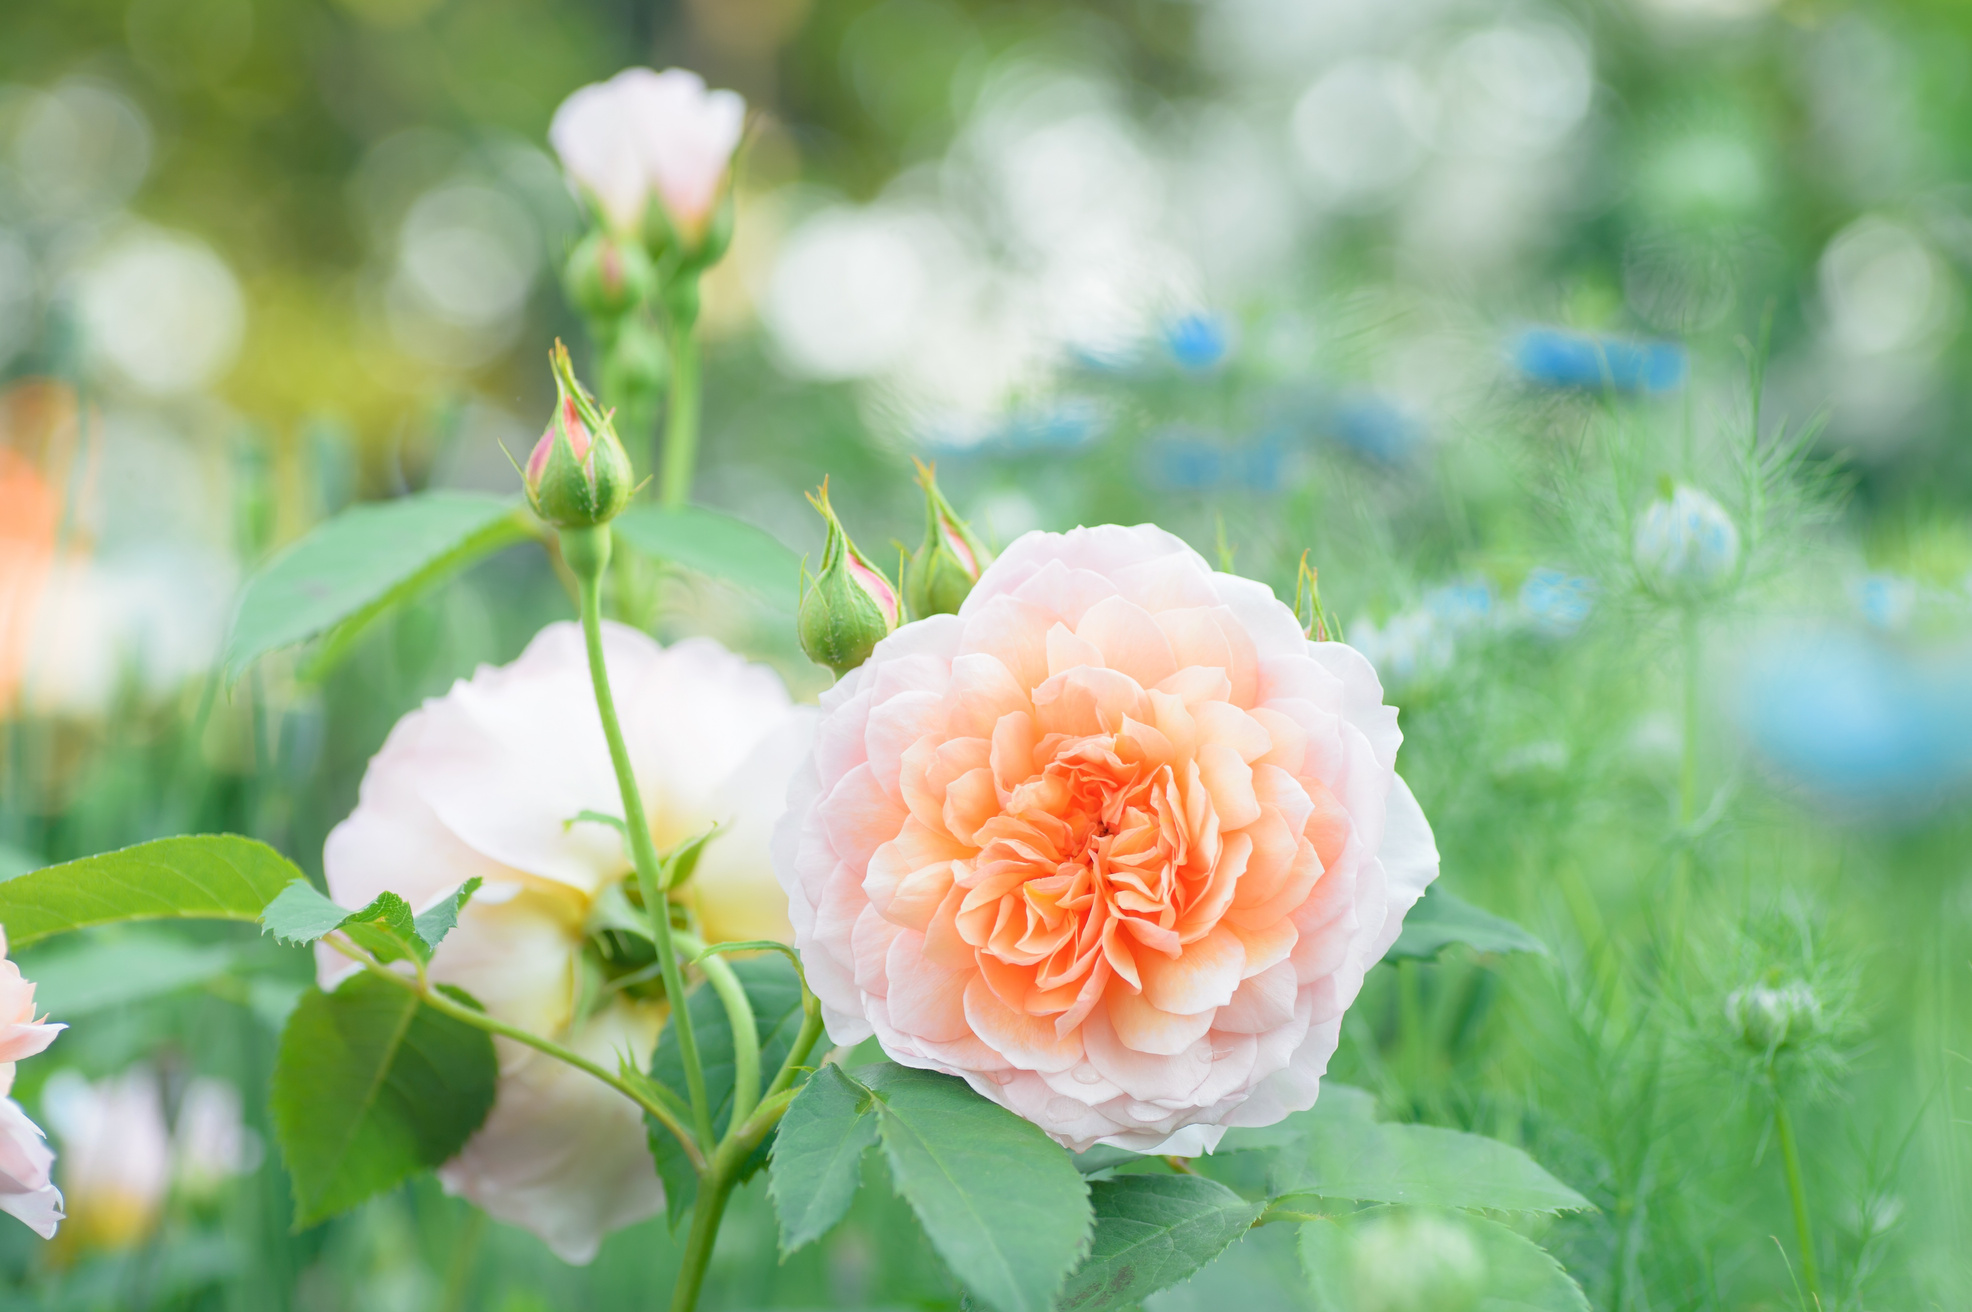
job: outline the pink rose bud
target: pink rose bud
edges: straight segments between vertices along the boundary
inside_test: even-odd
[[[946,501],[935,482],[935,468],[919,462],[918,467],[927,502],[926,539],[905,566],[903,581],[905,597],[914,620],[932,615],[956,613],[986,566],[991,563],[992,554]]]
[[[632,492],[632,470],[609,418],[575,377],[566,349],[558,340],[551,356],[558,392],[556,411],[528,459],[523,475],[529,502],[540,517],[560,528],[589,527],[609,521],[625,507]]]
[[[641,244],[604,229],[596,229],[573,249],[563,271],[570,298],[578,308],[591,319],[613,321],[629,313],[648,298],[657,282],[652,262]]]
[[[828,525],[821,569],[803,595],[798,616],[799,636],[805,653],[817,663],[828,666],[839,676],[863,662],[879,642],[897,627],[901,619],[898,594],[883,573],[854,546],[829,503],[826,480],[818,494],[809,498]]]

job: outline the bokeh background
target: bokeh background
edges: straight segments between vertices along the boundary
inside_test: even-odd
[[[552,401],[547,344],[587,345],[558,273],[583,220],[544,141],[560,98],[631,63],[690,66],[751,104],[733,250],[706,282],[706,439],[696,496],[813,553],[822,534],[800,495],[822,479],[873,556],[922,533],[907,455],[925,457],[984,536],[1152,518],[1287,594],[1306,549],[1335,625],[1376,661],[1409,735],[1401,763],[1438,826],[1448,888],[1535,929],[1550,956],[1447,956],[1378,971],[1349,1027],[1335,1072],[1378,1093],[1386,1115],[1466,1126],[1522,1142],[1599,1205],[1545,1235],[1600,1309],[1804,1307],[1767,1083],[1743,1047],[1746,987],[1806,982],[1794,1100],[1830,1307],[1957,1307],[1972,1302],[1972,542],[1966,279],[1972,272],[1972,12],[1953,0],[1093,0],[1087,3],[877,0],[64,0],[0,13],[0,875],[190,828],[256,834],[318,871],[321,844],[395,717],[569,610],[539,552],[510,551],[382,624],[324,681],[277,657],[228,688],[211,673],[240,582],[283,545],[352,502],[441,487],[507,490]],[[421,1184],[297,1237],[265,1138],[264,1092],[276,1028],[308,974],[297,954],[219,931],[104,939],[29,960],[65,1035],[15,1091],[54,1135],[73,1218],[53,1246],[0,1228],[0,1284],[11,1307],[369,1308],[654,1307],[673,1258],[660,1222],[622,1234],[582,1271]],[[829,1245],[779,1267],[758,1190],[742,1196],[715,1263],[709,1306],[957,1306],[956,1291],[882,1185]],[[1672,606],[1638,583],[1630,524],[1669,477],[1707,488],[1739,523],[1745,575],[1703,604]],[[668,577],[660,633],[712,632],[818,692],[787,615],[704,579]],[[1314,1307],[1290,1252],[1261,1234],[1156,1307]]]

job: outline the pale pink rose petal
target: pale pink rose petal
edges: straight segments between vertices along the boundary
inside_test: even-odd
[[[534,1232],[564,1261],[581,1266],[594,1259],[604,1235],[658,1213],[665,1198],[646,1144],[643,1113],[632,1101],[579,1070],[526,1049],[514,1068],[503,1072],[495,1104],[485,1123],[457,1156],[438,1170],[447,1193],[463,1196],[496,1218]],[[648,1060],[658,1029],[656,1017],[619,1005],[602,1012],[566,1043],[578,1053],[611,1069],[625,1055],[641,1066]]]
[[[66,1024],[49,1023],[36,1017],[34,1006],[35,985],[22,977],[17,964],[6,958],[7,949],[4,929],[0,929],[0,1063],[10,1064],[44,1051]]]
[[[1313,1102],[1344,1012],[1438,867],[1428,823],[1393,768],[1400,735],[1371,668],[1346,647],[1308,642],[1288,608],[1263,585],[1215,572],[1180,539],[1151,527],[1101,527],[1019,538],[985,573],[956,616],[900,627],[824,701],[816,755],[796,777],[774,855],[832,1038],[849,1043],[873,1032],[894,1061],[952,1072],[1077,1150],[1099,1141],[1140,1151],[1209,1151],[1228,1124],[1267,1124]]]
[[[660,197],[674,226],[690,241],[697,241],[724,191],[733,155],[744,130],[745,102],[736,92],[708,89],[702,77],[687,70],[672,68],[659,73],[646,69],[628,69],[613,81],[621,85],[622,101],[649,184]]]
[[[62,1192],[52,1183],[51,1171],[54,1155],[41,1131],[12,1098],[0,1097],[0,1209],[20,1220],[43,1239],[52,1239],[65,1212]],[[7,1068],[7,1083],[11,1085],[12,1067]]]
[[[608,82],[585,85],[567,97],[554,113],[548,137],[575,189],[593,199],[608,226],[623,235],[641,232],[650,186],[631,107],[626,101],[624,74]]]

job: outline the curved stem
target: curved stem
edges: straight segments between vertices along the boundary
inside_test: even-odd
[[[661,484],[661,503],[667,507],[681,506],[689,502],[699,433],[699,400],[700,368],[697,342],[691,322],[686,321],[679,324],[673,334],[671,344],[672,378],[668,403]]]
[[[733,1037],[734,1077],[733,1105],[728,1127],[737,1126],[746,1120],[758,1103],[760,1088],[760,1048],[758,1030],[751,1003],[730,964],[717,954],[707,954],[706,945],[694,935],[673,931],[678,948],[692,956],[725,1007]]]
[[[1776,1127],[1790,1199],[1800,1254],[1804,1282],[1817,1308],[1824,1306],[1802,1173],[1796,1141],[1786,1100],[1776,1082],[1774,1086]]]
[[[680,1271],[673,1291],[672,1312],[690,1312],[694,1308],[729,1197],[738,1180],[740,1169],[769,1130],[779,1121],[793,1098],[793,1091],[781,1091],[764,1100],[743,1123],[736,1115],[732,1129],[720,1144],[702,1176]]]
[[[582,623],[595,698],[619,788],[631,853],[652,932],[670,1007],[670,1024],[676,1027],[696,1134],[703,1149],[710,1153],[714,1142],[704,1075],[686,1000],[683,976],[672,935],[668,900],[663,896],[657,875],[659,863],[614,704],[602,648],[600,598],[602,577],[610,556],[610,532],[607,523],[586,529],[564,529],[561,534],[564,558],[580,582]]]
[[[803,980],[804,1021],[781,1067],[763,1095],[766,1100],[771,1100],[790,1088],[797,1071],[803,1067],[823,1032],[819,1001],[808,988]]]
[[[589,1074],[625,1096],[673,1132],[696,1168],[704,1168],[705,1156],[694,1138],[672,1110],[617,1074],[567,1048],[537,1034],[460,1003],[439,990],[429,987],[422,977],[408,977],[378,962],[374,957],[333,937],[326,940],[334,949],[356,961],[368,971],[416,995],[426,1005],[450,1017],[497,1036],[507,1038]]]

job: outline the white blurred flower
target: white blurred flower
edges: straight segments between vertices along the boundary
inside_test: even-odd
[[[393,334],[406,348],[437,364],[461,368],[483,363],[511,345],[524,326],[523,312],[541,266],[541,235],[524,206],[503,191],[477,183],[453,180],[428,190],[411,205],[399,230],[396,265],[385,297]]]
[[[40,216],[60,220],[74,220],[111,212],[135,191],[149,170],[153,137],[146,119],[126,95],[108,83],[80,78],[63,81],[46,93],[32,95],[13,135],[11,156],[24,198]]]
[[[143,1239],[155,1225],[170,1181],[170,1145],[157,1078],[147,1066],[133,1066],[121,1074],[92,1083],[70,1068],[51,1075],[42,1092],[42,1111],[61,1148],[61,1175],[69,1213],[63,1241],[82,1248],[127,1249]]]
[[[1707,594],[1730,580],[1739,563],[1740,535],[1729,513],[1710,494],[1680,483],[1666,496],[1657,497],[1639,516],[1633,534],[1633,559],[1646,585],[1663,596],[1691,596]]]
[[[1435,113],[1431,89],[1409,64],[1383,58],[1355,58],[1328,69],[1294,104],[1290,124],[1294,144],[1320,201],[1335,209],[1372,207],[1414,172],[1424,156]]]
[[[1579,35],[1554,23],[1513,23],[1485,28],[1464,38],[1452,51],[1443,70],[1441,121],[1448,145],[1480,153],[1514,157],[1536,156],[1559,145],[1587,115],[1593,90],[1593,70],[1589,48]]]
[[[1955,279],[1941,258],[1907,226],[1870,214],[1848,225],[1831,240],[1819,260],[1820,293],[1830,339],[1846,355],[1865,357],[1935,348],[1956,324],[1961,306]]]
[[[673,228],[692,246],[700,239],[727,186],[733,156],[744,130],[745,101],[730,90],[709,90],[700,75],[677,67],[660,72],[630,67],[606,82],[587,85],[570,95],[556,111],[548,136],[577,190],[587,195],[610,226],[624,233],[641,232],[650,199],[657,198]]]
[[[241,1094],[232,1083],[208,1077],[197,1077],[188,1082],[180,1102],[172,1137],[172,1174],[179,1187],[195,1198],[211,1198],[227,1180],[255,1169],[261,1160],[262,1146],[257,1135],[243,1123]]]
[[[97,356],[139,389],[159,396],[192,392],[218,381],[233,364],[245,329],[245,305],[236,279],[224,260],[204,242],[190,235],[139,226],[126,230],[96,256],[82,274],[80,292],[82,315],[90,346]]]

